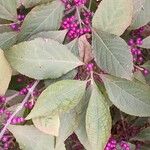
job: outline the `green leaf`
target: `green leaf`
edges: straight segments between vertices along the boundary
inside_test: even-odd
[[[76,106],[79,102],[83,96],[85,91],[86,86],[86,82],[85,81],[71,80],[61,80],[63,81],[56,82],[56,83],[51,85],[45,90],[42,93],[39,97],[36,104],[35,105],[31,112],[27,117],[27,119],[35,118],[37,117],[44,116],[48,116],[48,115],[52,116],[58,114],[62,114],[60,113],[66,112],[70,110]]]
[[[133,7],[133,2],[130,0],[102,0],[97,9],[93,17],[92,23],[94,28],[95,28],[99,30],[105,31],[109,33],[114,34],[119,36],[123,34],[126,29],[130,24],[132,19]]]
[[[138,71],[134,72],[134,80],[137,80],[143,83],[147,83],[146,82],[145,78],[143,74],[140,70],[136,70]]]
[[[19,35],[19,42],[26,40],[34,34],[38,33],[43,31],[56,30],[60,27],[60,23],[62,19],[64,9],[64,5],[62,5],[62,2],[58,0],[56,0],[51,3],[47,4],[42,4],[44,5],[37,6],[31,10],[31,11],[26,17],[21,27],[21,31]]]
[[[0,95],[5,95],[5,93],[8,87],[9,83],[11,79],[12,72],[11,68],[4,55],[4,53],[0,48],[0,71],[1,69],[0,78]]]
[[[7,32],[0,34],[0,48],[2,48],[4,50],[9,48],[15,44],[17,40],[17,33],[15,32]]]
[[[104,83],[110,99],[116,107],[117,107],[122,111],[126,113],[131,115],[145,117],[150,116],[150,88],[149,86],[138,81],[131,81],[124,79],[119,78],[108,75],[103,75],[101,76]]]
[[[139,133],[137,134],[135,138],[133,138],[133,140],[144,141],[150,141],[150,127],[144,129]]]
[[[105,146],[106,145],[111,133],[111,117],[110,113],[109,106],[106,102],[102,94],[99,90],[95,84],[94,82],[92,94],[88,105],[86,116],[86,129],[88,138],[91,146],[93,150],[104,150]]]
[[[56,116],[50,117],[51,116],[42,117],[34,118],[32,119],[33,123],[35,126],[37,128],[41,131],[47,134],[53,135],[54,136],[58,136],[59,128],[60,124],[59,117],[57,114]]]
[[[54,150],[54,137],[43,133],[37,129],[33,126],[29,126],[25,125],[24,126],[16,125],[10,125],[8,128],[9,130],[14,136],[19,144],[20,148],[20,149],[25,150]]]
[[[72,79],[70,80],[74,79],[77,74],[77,69],[75,69],[68,72],[68,73],[64,75],[59,78],[55,79],[51,80],[53,79],[45,80],[44,79],[45,87],[47,87],[52,84],[58,81],[65,80],[66,80],[70,79],[68,80]]]
[[[150,49],[150,36],[149,36],[143,40],[143,44],[140,46],[143,48]]]
[[[15,21],[17,20],[17,5],[16,0],[0,0],[0,18],[8,20]]]
[[[145,68],[149,71],[150,71],[150,70],[150,60],[148,61],[141,66]],[[146,83],[150,85],[150,74],[149,74],[145,76],[146,82]]]
[[[35,6],[41,4],[53,1],[51,0],[24,0],[23,3],[23,4],[26,8]],[[19,1],[20,0],[18,0],[18,1]]]
[[[69,43],[65,45],[69,48],[68,49],[76,56],[79,57],[79,52],[78,43],[78,39],[77,38],[75,39]]]
[[[63,45],[58,42],[51,39],[46,39],[38,38],[34,40],[21,43],[12,47],[10,50],[6,51],[6,55],[12,67],[22,74],[23,74],[32,78],[38,79],[57,78],[68,72],[73,69],[83,64],[83,63],[78,60],[68,49],[65,45]]]
[[[38,33],[30,37],[29,40],[35,39],[35,38],[39,37],[49,39],[47,38],[53,39],[61,43],[63,43],[64,40],[67,32],[67,30],[62,30],[58,31],[47,31]]]
[[[112,75],[124,78],[131,79],[132,75],[133,65],[133,59],[128,46],[124,40],[117,36],[112,35],[102,32],[98,31],[97,34],[94,30],[93,33],[93,49],[96,61],[100,68],[104,71]]]
[[[60,148],[60,144],[66,140],[75,130],[78,126],[79,122],[78,119],[78,115],[75,109],[74,109],[70,110],[71,111],[65,113],[60,116],[60,125],[59,132],[58,141],[56,145],[56,149],[58,149],[59,146]]]
[[[150,8],[149,10],[150,6],[150,1],[149,0],[145,0],[145,2],[141,9],[141,11],[133,18],[130,28],[132,29],[136,29],[145,25],[150,22]]]
[[[84,146],[86,150],[91,150],[91,146],[88,139],[86,129],[85,119],[85,115],[82,115],[81,122],[79,123],[79,127],[74,131],[82,145]]]
[[[58,142],[56,146],[57,148],[61,146],[59,145],[66,140],[82,123],[83,118],[85,115],[86,110],[88,101],[89,101],[89,98],[91,93],[90,88],[88,88],[85,93],[83,97],[80,102],[76,105],[76,107],[71,110],[70,111],[65,113],[60,116],[60,126],[59,131]],[[85,117],[84,120],[85,122]]]

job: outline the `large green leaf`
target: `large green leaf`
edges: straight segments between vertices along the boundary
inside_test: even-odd
[[[13,134],[19,144],[20,148],[23,150],[54,150],[54,145],[55,145],[54,141],[54,137],[49,135],[45,134],[37,129],[33,126],[29,126],[25,125],[24,126],[16,125],[12,125],[8,127],[9,131]]]
[[[38,37],[45,38],[49,39],[47,38],[53,39],[61,43],[63,43],[64,40],[67,32],[67,30],[62,30],[58,31],[46,31],[38,33],[32,36],[31,36],[29,40],[31,40],[37,38]]]
[[[103,32],[97,31],[99,32],[93,31],[93,45],[94,55],[97,63],[102,70],[110,74],[120,77],[124,78],[131,79],[132,75],[133,65],[133,59],[128,46],[124,40],[117,36],[111,35]]]
[[[60,116],[60,126],[59,131],[58,142],[56,146],[58,148],[62,142],[63,142],[74,132],[75,132],[76,128],[77,130],[80,125],[81,127],[82,121],[83,119],[85,123],[85,118],[83,118],[85,115],[86,110],[88,101],[89,101],[90,96],[91,92],[90,90],[92,89],[88,88],[85,93],[83,97],[76,107],[71,110],[70,111],[65,113]]]
[[[116,107],[117,107],[122,111],[128,114],[138,116],[144,116],[142,117],[150,116],[150,87],[147,85],[138,81],[131,81],[124,79],[119,78],[108,75],[102,75],[102,79],[104,83],[110,99]]]
[[[85,81],[71,80],[61,80],[63,81],[59,81],[54,84],[50,85],[47,89],[42,92],[37,101],[37,102],[31,112],[27,117],[27,119],[35,118],[41,116],[48,116],[48,115],[52,116],[58,114],[62,114],[60,113],[66,112],[70,110],[76,106],[82,98],[84,94],[86,86],[86,82]]]
[[[38,79],[57,78],[68,72],[73,69],[83,64],[83,63],[78,60],[68,49],[65,45],[63,45],[58,42],[51,39],[47,39],[37,38],[37,39],[30,41],[21,43],[12,47],[10,50],[6,51],[6,55],[12,67],[22,74],[29,76],[29,77]]]
[[[141,132],[136,135],[137,136],[132,139],[136,140],[141,141],[150,141],[150,127],[143,129]]]
[[[101,0],[103,1],[99,4],[98,8],[95,13],[92,21],[93,27],[99,30],[106,31],[106,32],[114,34],[120,36],[126,29],[130,24],[132,19],[133,7],[133,5],[132,0]]]
[[[7,32],[0,34],[0,48],[2,48],[4,50],[9,48],[15,44],[17,40],[17,33],[15,32]]]
[[[131,26],[132,29],[136,29],[145,25],[150,22],[150,8],[149,10],[150,6],[150,0],[145,0],[145,2],[141,9],[141,11],[134,17],[132,21]]]
[[[150,49],[150,36],[146,37],[143,41],[143,44],[140,46],[143,48]]]
[[[50,3],[41,5],[34,8],[32,10],[26,17],[22,25],[20,35],[19,33],[19,38],[18,42],[23,41],[27,39],[32,36],[32,35],[43,31],[56,30],[60,27],[60,23],[62,18],[64,9],[64,5],[62,5],[62,2],[58,0],[57,0]]]
[[[37,128],[41,131],[47,134],[54,135],[54,136],[58,136],[59,128],[60,124],[59,117],[60,116],[56,115],[52,117],[49,116],[43,117],[34,118],[32,119],[33,123],[35,126]]]
[[[0,0],[0,18],[8,20],[15,21],[17,20],[17,5],[16,0]]]
[[[1,71],[0,76],[0,95],[4,95],[8,87],[9,83],[11,79],[12,72],[11,68],[6,59],[4,55],[4,53],[0,48],[0,73]]]
[[[94,85],[93,83],[93,89],[92,93],[88,106],[86,116],[86,129],[88,138],[91,146],[93,150],[104,150],[105,146],[106,145],[111,133],[111,117],[110,113],[109,106],[105,100],[102,94],[99,90],[95,83]]]

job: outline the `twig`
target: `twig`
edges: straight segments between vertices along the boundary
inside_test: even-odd
[[[16,110],[10,117],[7,121],[4,127],[3,128],[0,133],[0,140],[2,138],[5,133],[5,132],[7,129],[7,128],[10,124],[12,120],[19,111],[22,110],[22,109],[29,98],[30,96],[33,92],[35,88],[39,82],[40,81],[36,81],[33,85],[28,91],[27,95],[26,96],[22,102],[17,108]]]
[[[78,8],[77,6],[76,9],[76,10],[79,22],[80,26],[81,29],[82,27],[82,22],[79,9]]]
[[[13,99],[18,96],[19,96],[19,92],[18,92],[13,95],[6,98],[6,103],[9,103],[7,102]]]

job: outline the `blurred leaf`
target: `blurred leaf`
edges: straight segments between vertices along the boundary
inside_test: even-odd
[[[79,102],[82,98],[84,94],[86,86],[86,82],[85,81],[73,80],[61,80],[63,81],[59,81],[51,85],[45,90],[42,93],[39,97],[34,107],[31,112],[27,117],[27,119],[36,118],[36,117],[45,116],[52,116],[54,115],[63,113],[68,111],[75,107]]]
[[[66,45],[71,52],[76,56],[79,58],[79,52],[78,43],[78,39],[77,38],[73,40],[69,43],[67,44]]]
[[[17,40],[17,33],[15,32],[4,32],[6,33],[1,33],[0,36],[0,48],[4,50],[9,48],[15,44]]]
[[[6,32],[11,32],[13,30],[11,29],[9,24],[0,24],[0,34]]]
[[[150,72],[150,60],[147,61],[147,62],[142,65],[142,67],[146,68],[149,72]],[[145,77],[147,84],[149,84],[150,86],[150,73],[149,74],[145,76]]]
[[[130,28],[133,29],[138,29],[138,28],[143,26],[150,22],[150,8],[149,10],[150,6],[150,0],[145,0],[145,2],[142,7],[140,12],[133,18]]]
[[[38,38],[34,40],[21,43],[12,47],[10,50],[6,51],[6,55],[12,67],[22,74],[32,78],[39,79],[44,79],[51,78],[51,79],[60,77],[64,74],[65,74],[71,70],[83,64],[83,63],[78,60],[68,49],[65,45],[63,45],[58,42],[51,39],[46,39]]]
[[[137,17],[139,14],[145,2],[145,0],[133,0],[133,19]]]
[[[104,83],[108,94],[110,99],[117,108],[126,113],[131,115],[145,117],[150,116],[150,87],[147,85],[143,83],[136,81],[131,81],[124,79],[119,78],[108,75],[102,75],[101,77]]]
[[[24,126],[16,125],[10,125],[8,128],[9,130],[14,136],[19,144],[20,148],[20,149],[25,150],[54,150],[54,137],[43,133],[37,129],[33,126],[29,126],[25,125]]]
[[[134,79],[139,81],[143,83],[147,83],[146,82],[145,78],[142,72],[138,70],[139,71],[134,72]]]
[[[0,78],[0,95],[4,95],[9,85],[9,83],[11,79],[12,72],[11,68],[4,55],[4,53],[0,48],[0,71],[1,69]]]
[[[60,27],[60,23],[62,19],[64,9],[64,5],[62,5],[62,2],[58,0],[56,0],[52,2],[52,3],[40,5],[41,6],[37,6],[31,10],[31,11],[26,17],[21,27],[21,31],[19,35],[18,41],[20,42],[26,40],[31,37],[31,36],[35,34],[43,31],[56,30]]]
[[[125,41],[121,38],[120,37],[108,34],[98,31],[99,32],[93,31],[93,48],[94,54],[96,61],[99,66],[103,71],[112,75],[117,76],[122,78],[131,79],[132,77],[133,63],[132,56],[129,50],[129,48]]]
[[[92,93],[88,106],[86,116],[86,129],[88,138],[91,146],[93,150],[104,150],[105,146],[106,145],[111,133],[111,126],[112,128],[111,121],[111,117],[110,113],[109,106],[104,99],[103,95],[102,94],[99,90],[95,83],[94,83],[92,91]]]
[[[139,133],[137,134],[135,138],[131,139],[133,140],[144,141],[150,141],[150,127],[144,129]]]
[[[109,33],[114,34],[119,36],[123,34],[126,29],[130,24],[132,19],[133,7],[133,2],[130,0],[102,0],[97,9],[93,17],[92,23],[94,28],[95,28],[99,30],[105,31]]]
[[[17,20],[17,5],[16,0],[0,0],[0,18],[8,20],[15,21]]]
[[[150,49],[150,36],[146,37],[143,41],[143,44],[140,46],[143,48]]]

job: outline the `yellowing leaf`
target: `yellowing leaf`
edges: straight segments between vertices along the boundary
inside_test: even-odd
[[[56,116],[50,117],[51,116],[42,117],[34,118],[32,119],[33,123],[35,126],[37,128],[41,131],[47,134],[54,135],[54,136],[58,136],[59,131],[59,127],[60,123],[59,117],[57,114]]]
[[[4,55],[4,53],[0,48],[0,95],[4,95],[8,87],[9,83],[11,79],[12,72],[11,68]]]

